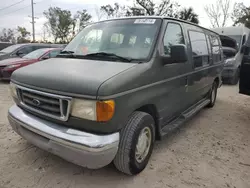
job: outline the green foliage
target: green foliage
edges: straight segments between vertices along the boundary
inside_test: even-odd
[[[0,33],[0,41],[3,42],[10,42],[14,43],[15,42],[14,31],[15,30],[11,29],[4,28]]]
[[[100,10],[106,14],[107,18],[109,18],[120,17],[125,16],[126,11],[125,8],[126,10],[125,6],[122,6],[117,3],[116,3],[112,6],[108,4],[108,5],[101,6]]]
[[[248,7],[247,7],[242,3],[235,3],[232,18],[234,21],[234,25],[243,24],[247,27],[250,28],[250,6]]]
[[[63,42],[68,42],[68,38],[71,33],[72,25],[74,24],[74,20],[70,11],[66,10],[62,10],[61,8],[57,7],[52,7],[47,10],[49,11],[45,11],[44,14],[48,21],[47,21],[46,25],[49,30],[54,37],[55,42],[57,42],[58,39]]]
[[[57,7],[52,7],[47,10],[49,11],[45,11],[44,14],[47,19],[45,26],[50,33],[54,38],[54,42],[64,43],[68,43],[72,38],[75,34],[77,29],[77,32],[83,28],[89,23],[91,19],[91,15],[87,13],[87,10],[78,11],[73,17],[72,14],[69,10],[62,10],[61,8]]]
[[[191,8],[184,8],[184,9],[180,11],[178,18],[184,20],[186,20],[192,22],[196,24],[200,24],[199,23],[198,15],[194,12],[193,8],[189,7]]]
[[[86,27],[87,24],[89,24],[92,17],[90,14],[88,14],[87,10],[83,9],[85,10],[79,11],[78,11],[75,17],[76,18],[79,20],[79,30],[81,30],[85,27]]]
[[[26,38],[30,36],[30,31],[29,33],[25,27],[22,27],[18,26],[17,29],[17,31],[19,35],[17,38],[17,43],[27,43],[31,41]]]
[[[196,23],[199,23],[198,16],[194,11],[192,8],[184,9],[180,11],[179,10],[180,5],[175,2],[173,2],[170,0],[161,0],[161,2],[157,4],[152,0],[135,0],[135,2],[133,6],[129,6],[129,7],[122,6],[117,3],[116,2],[113,6],[109,4],[101,7],[101,11],[103,11],[107,16],[107,18],[115,17],[128,16],[154,16],[152,15],[159,16],[165,16],[183,19],[186,20]]]
[[[135,0],[135,2],[133,6],[129,6],[129,7],[122,6],[117,3],[116,2],[113,6],[109,5],[102,6],[101,9],[106,14],[108,18],[112,17],[131,16],[141,16],[146,15],[151,16],[155,15],[156,16],[164,16],[177,17],[179,5],[175,2],[171,2],[171,0],[161,0],[160,4],[155,4],[153,0]]]

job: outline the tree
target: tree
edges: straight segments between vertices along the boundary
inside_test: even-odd
[[[153,0],[136,0],[135,3],[134,7],[132,7],[132,9],[135,8],[140,10],[140,12],[144,12],[144,15],[150,15],[163,16],[176,17],[178,13],[178,9],[180,5],[174,2],[171,2],[171,0],[160,0],[162,1],[158,4],[155,4]]]
[[[230,6],[231,0],[217,0],[215,4],[210,4],[205,6],[204,8],[211,23],[212,27],[224,27],[229,19],[230,19]]]
[[[95,14],[98,22],[99,21],[100,21],[104,15],[104,12],[97,6],[95,6]]]
[[[113,6],[109,5],[102,6],[101,9],[107,16],[107,18],[115,17],[128,16],[138,16],[147,15],[152,16],[150,15],[162,16],[177,17],[178,15],[178,10],[179,6],[176,2],[171,2],[171,0],[161,0],[160,4],[155,4],[153,0],[135,0],[135,1],[134,5],[130,7],[122,6],[117,3],[116,2]]]
[[[87,10],[83,9],[85,10],[79,11],[78,10],[76,17],[79,21],[79,30],[81,30],[85,27],[86,27],[87,24],[89,24],[92,17],[90,14],[88,14]]]
[[[11,29],[4,28],[0,33],[0,41],[3,42],[10,42],[15,43],[14,31],[15,30]]]
[[[18,34],[19,34],[17,38],[17,43],[27,43],[31,41],[26,38],[30,36],[30,31],[29,33],[25,27],[22,27],[18,26],[17,29]]]
[[[186,20],[192,22],[196,24],[199,24],[199,21],[198,16],[194,11],[192,7],[188,8],[185,8],[180,11],[179,14],[178,18],[184,20]]]
[[[101,12],[105,13],[108,19],[109,18],[121,17],[125,15],[125,6],[122,6],[117,3],[116,3],[112,6],[108,4],[108,5],[101,6],[100,11],[101,9]]]
[[[49,11],[44,11],[44,14],[48,21],[47,22],[45,25],[47,26],[54,38],[55,42],[59,39],[61,43],[67,43],[69,40],[69,38],[68,38],[72,32],[72,27],[75,21],[72,17],[72,15],[70,11],[66,10],[62,10],[61,8],[57,7],[51,7],[47,10]]]
[[[247,7],[242,3],[235,3],[234,8],[234,10],[232,16],[233,22],[234,20],[234,25],[240,24],[240,23],[245,25],[246,27],[250,28],[250,6],[248,7]]]

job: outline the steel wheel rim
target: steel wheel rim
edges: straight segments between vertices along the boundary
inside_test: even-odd
[[[148,155],[151,144],[152,139],[152,135],[151,131],[149,127],[146,127],[142,129],[139,135],[136,146],[135,154],[135,158],[138,163],[140,163],[144,161],[147,156]]]

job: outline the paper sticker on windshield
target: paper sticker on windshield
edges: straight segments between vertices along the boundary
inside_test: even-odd
[[[156,20],[157,19],[136,19],[134,23],[137,24],[154,24]]]

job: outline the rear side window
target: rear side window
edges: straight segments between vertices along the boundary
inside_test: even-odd
[[[209,64],[209,58],[208,47],[205,34],[201,32],[193,31],[189,31],[189,36],[191,44],[192,50],[192,54],[194,66],[196,68],[198,68]]]
[[[215,64],[220,63],[222,55],[220,45],[219,38],[217,36],[213,36],[213,35],[209,38],[211,38],[212,49],[213,63]]]
[[[172,45],[180,44],[184,44],[184,38],[182,30],[180,25],[175,23],[169,23],[167,26],[164,37],[164,54],[166,55],[170,55],[170,49]]]

